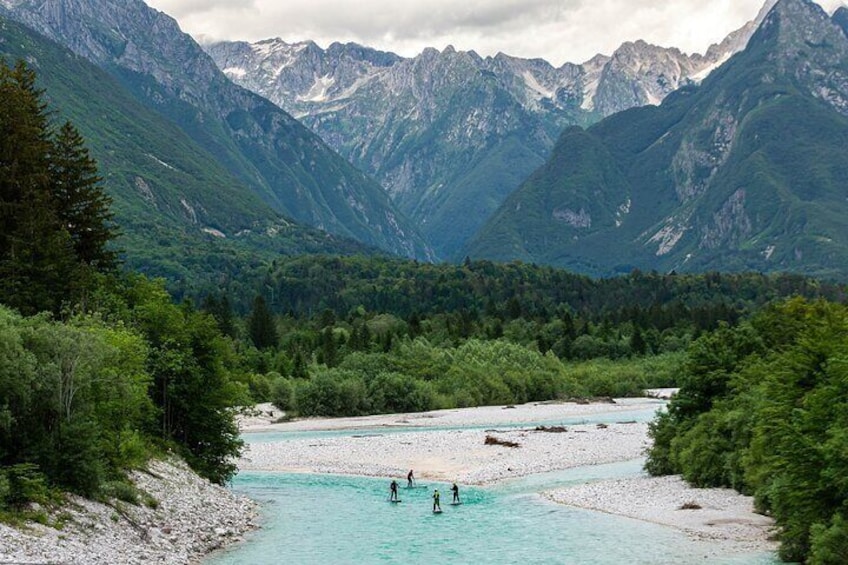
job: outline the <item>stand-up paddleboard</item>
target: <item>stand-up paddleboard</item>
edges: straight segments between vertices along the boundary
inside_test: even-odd
[[[427,485],[420,485],[416,484],[412,486],[410,486],[408,485],[402,488],[411,489],[424,489],[428,488]]]
[[[455,506],[462,505],[462,502],[460,501],[458,502],[451,502],[450,505]]]
[[[399,499],[400,500],[390,500],[391,503],[399,503],[403,501]]]
[[[437,509],[433,510],[433,513],[436,514],[441,514],[442,512],[442,510],[440,509]]]

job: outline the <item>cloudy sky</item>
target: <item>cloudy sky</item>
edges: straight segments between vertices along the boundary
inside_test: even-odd
[[[708,46],[755,17],[765,0],[146,0],[147,4],[173,16],[185,31],[198,38],[254,41],[274,37],[292,42],[310,39],[325,47],[334,41],[350,41],[412,57],[428,46],[441,49],[450,44],[461,50],[474,50],[485,56],[501,52],[526,58],[541,57],[556,65],[566,62],[582,62],[598,53],[610,54],[623,41],[641,39],[666,47],[675,46],[687,52],[703,52]],[[841,1],[837,0],[820,0],[830,10]]]

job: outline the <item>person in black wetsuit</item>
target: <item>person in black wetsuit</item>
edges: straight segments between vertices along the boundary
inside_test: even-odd
[[[458,487],[456,483],[453,483],[451,490],[453,493],[453,498],[452,503],[456,504],[460,503],[458,491],[459,491]]]
[[[393,501],[398,501],[398,484],[396,480],[392,480],[391,484],[390,485],[390,500]]]
[[[414,481],[413,470],[410,470],[407,476],[408,484],[408,488],[412,488],[414,483]]]

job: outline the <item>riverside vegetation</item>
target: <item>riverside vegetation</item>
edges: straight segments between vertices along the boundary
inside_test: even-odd
[[[725,327],[697,341],[689,352],[681,378],[681,389],[668,408],[650,427],[654,442],[646,467],[653,474],[680,474],[694,486],[709,487],[726,486],[754,496],[758,509],[774,517],[779,527],[780,557],[788,561],[821,564],[844,563],[848,557],[848,482],[848,332],[848,308],[843,304],[796,299],[769,307],[736,328]]]
[[[0,282],[4,306],[0,308],[0,517],[7,520],[35,519],[62,525],[43,511],[66,491],[156,505],[126,479],[128,469],[143,468],[151,456],[176,450],[201,475],[221,484],[231,479],[242,445],[235,422],[236,407],[271,400],[290,415],[349,415],[575,398],[639,395],[644,388],[682,385],[681,394],[651,429],[656,443],[647,464],[653,473],[679,472],[698,485],[727,484],[756,494],[762,508],[773,513],[783,527],[783,556],[830,564],[845,548],[844,386],[842,372],[846,314],[843,287],[793,275],[721,274],[686,275],[633,272],[629,275],[601,281],[533,265],[465,261],[459,265],[434,265],[377,256],[307,256],[264,262],[233,255],[230,270],[196,284],[174,281],[167,283],[119,270],[115,225],[94,164],[73,124],[53,125],[32,71],[22,64],[0,68],[0,222]]]

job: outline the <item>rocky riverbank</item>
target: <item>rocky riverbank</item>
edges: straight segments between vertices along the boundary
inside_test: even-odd
[[[645,477],[599,481],[544,493],[546,497],[555,502],[651,522],[679,529],[694,539],[713,542],[724,551],[742,552],[775,551],[778,545],[774,538],[774,522],[771,518],[755,513],[753,499],[732,490],[720,488],[702,489],[689,487],[679,476]]]
[[[251,442],[238,464],[242,470],[349,474],[403,478],[411,467],[419,478],[483,485],[507,479],[569,468],[631,460],[641,457],[647,445],[647,423],[632,421],[633,414],[658,409],[663,403],[648,398],[590,404],[566,403],[534,403],[505,407],[481,407],[410,414],[331,419],[313,419],[274,424],[254,420],[243,426],[244,430],[291,432],[315,430],[359,430],[348,434],[316,438],[307,434],[301,439],[294,436],[283,442]],[[608,424],[574,423],[597,417],[604,414]],[[550,426],[535,427],[537,422],[548,422]],[[495,443],[486,444],[487,436]],[[381,435],[380,428],[390,432]]]
[[[53,516],[65,523],[61,529],[31,523],[21,530],[0,524],[0,563],[30,564],[45,563],[99,565],[128,564],[180,564],[196,562],[206,554],[240,540],[244,533],[256,527],[257,511],[256,503],[200,478],[181,461],[152,461],[147,472],[134,472],[131,477],[138,488],[149,495],[149,504],[133,505],[116,501],[104,504],[71,496],[66,505]]]

